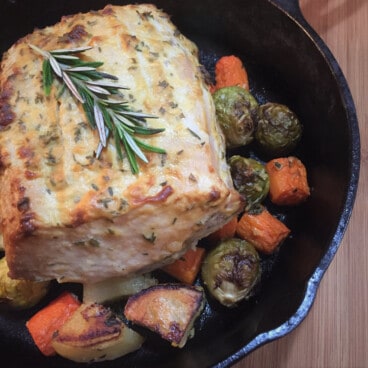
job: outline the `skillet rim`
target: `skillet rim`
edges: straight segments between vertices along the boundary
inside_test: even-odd
[[[295,313],[286,321],[274,329],[265,332],[258,335],[246,345],[227,358],[213,366],[215,368],[225,368],[231,366],[259,347],[283,337],[298,327],[307,316],[315,300],[320,283],[340,246],[347,228],[354,206],[359,183],[361,152],[359,125],[354,102],[349,86],[344,74],[332,52],[324,41],[303,16],[298,0],[267,0],[298,25],[299,28],[313,41],[314,45],[322,55],[326,63],[329,67],[335,79],[340,91],[342,101],[345,105],[345,109],[351,138],[350,163],[350,179],[342,212],[333,237],[325,254],[312,274],[308,281],[303,300]]]
[[[261,334],[257,336],[249,343],[237,352],[216,365],[214,367],[227,367],[235,363],[249,353],[262,345],[279,338],[287,334],[297,327],[304,319],[307,315],[315,299],[319,284],[323,276],[330,264],[339,247],[347,227],[353,208],[358,186],[360,166],[360,140],[358,123],[354,103],[346,80],[337,62],[325,43],[307,22],[299,11],[298,2],[294,0],[290,2],[286,0],[268,0],[268,2],[279,8],[282,12],[298,25],[308,37],[312,39],[315,46],[323,56],[325,60],[332,72],[341,93],[341,100],[345,105],[344,110],[346,111],[352,145],[350,153],[350,176],[349,185],[342,213],[332,240],[328,250],[313,273],[308,282],[304,298],[297,311],[290,319],[278,327],[270,331]]]

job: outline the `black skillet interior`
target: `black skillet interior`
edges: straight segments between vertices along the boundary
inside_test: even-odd
[[[281,216],[293,232],[276,255],[264,261],[264,276],[260,287],[255,296],[235,309],[228,310],[209,300],[206,309],[196,325],[196,336],[182,349],[172,349],[164,341],[150,338],[141,350],[117,361],[93,364],[89,367],[175,367],[227,367],[257,347],[287,333],[297,326],[307,314],[316,293],[321,278],[337,249],[349,219],[355,196],[358,179],[360,154],[359,135],[354,107],[348,88],[337,64],[323,43],[303,19],[298,10],[296,1],[277,0],[278,6],[265,0],[154,0],[156,4],[167,12],[182,33],[197,43],[203,63],[211,73],[216,60],[223,55],[234,54],[241,57],[249,73],[251,91],[260,103],[267,101],[284,103],[297,113],[304,126],[303,140],[295,153],[306,164],[312,191],[311,198],[303,205],[294,209],[270,209],[277,215]],[[36,28],[40,28],[58,22],[60,16],[102,7],[108,2],[101,0],[80,1],[72,0],[50,1],[46,0],[0,0],[0,52],[4,52],[15,40]],[[3,361],[13,361],[12,367],[76,367],[81,365],[59,358],[43,358],[34,346],[23,324],[35,312],[35,308],[22,313],[0,312],[0,349]],[[258,155],[257,150],[251,147],[242,151],[242,155]],[[280,9],[286,7],[293,12],[298,21]],[[108,1],[115,4],[123,4],[125,1]]]

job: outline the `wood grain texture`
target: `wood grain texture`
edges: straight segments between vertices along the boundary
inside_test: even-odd
[[[305,17],[326,43],[337,60],[348,82],[356,105],[361,137],[361,169],[359,186],[354,209],[348,228],[340,247],[322,281],[315,301],[307,317],[298,328],[285,337],[261,347],[233,366],[236,368],[368,368],[368,208],[367,204],[368,190],[368,43],[368,0],[300,0],[300,6]]]

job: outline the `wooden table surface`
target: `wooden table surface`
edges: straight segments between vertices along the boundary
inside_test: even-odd
[[[353,213],[343,240],[336,255],[322,280],[315,302],[305,320],[293,331],[288,335],[256,350],[236,364],[235,368],[368,368],[368,207],[367,203],[368,189],[368,30],[368,0],[300,0],[300,5],[305,18],[324,40],[336,58],[349,84],[357,110],[361,137],[361,168],[359,186]]]

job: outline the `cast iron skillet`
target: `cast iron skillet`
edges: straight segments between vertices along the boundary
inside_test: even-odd
[[[287,334],[303,320],[312,305],[320,281],[339,246],[350,217],[357,188],[360,159],[360,140],[354,104],[342,72],[327,47],[302,17],[297,0],[151,0],[170,14],[182,33],[196,42],[201,50],[201,60],[211,73],[218,56],[233,54],[240,56],[248,69],[252,92],[260,102],[273,101],[286,104],[297,113],[304,126],[303,140],[295,153],[306,164],[312,191],[311,198],[300,207],[283,211],[271,208],[276,214],[281,216],[292,230],[292,235],[275,256],[264,260],[264,276],[260,287],[252,299],[231,310],[223,308],[211,300],[196,325],[196,336],[182,349],[172,349],[164,341],[150,337],[145,347],[136,353],[115,361],[90,365],[90,367],[177,367],[228,367],[261,345]],[[34,28],[54,24],[64,15],[103,7],[107,2],[102,0],[79,1],[75,0],[0,0],[0,52],[5,51],[11,44]],[[44,358],[34,346],[23,324],[35,312],[35,308],[22,313],[0,312],[0,348],[2,361],[12,362],[11,367],[76,367],[81,365],[59,358]],[[245,155],[258,153],[251,148],[240,152]],[[126,1],[110,1],[120,5]]]

